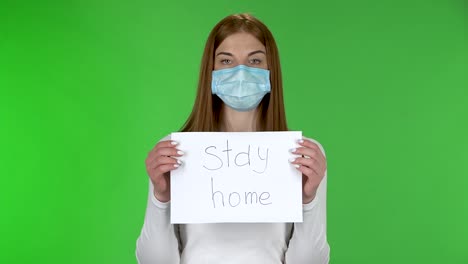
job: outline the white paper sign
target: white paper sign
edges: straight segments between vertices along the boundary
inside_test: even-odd
[[[184,163],[179,167],[171,172],[171,223],[208,223],[231,222],[302,222],[302,175],[288,160],[295,155],[290,153],[290,149],[297,147],[296,141],[302,137],[302,132],[201,132],[171,133],[171,139],[179,142],[178,148],[186,153],[179,159]]]

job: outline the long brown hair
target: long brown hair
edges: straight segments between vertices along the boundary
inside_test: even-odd
[[[256,131],[288,131],[287,126],[283,98],[282,78],[278,51],[276,43],[269,29],[260,21],[254,17],[248,14],[235,14],[226,17],[215,26],[210,33],[205,46],[201,64],[199,78],[197,94],[193,109],[189,117],[180,131],[187,132],[219,131],[220,118],[222,102],[220,98],[211,94],[211,75],[214,68],[214,53],[223,40],[234,33],[243,32],[250,33],[260,41],[266,48],[266,55],[270,74],[271,92],[265,95],[258,107],[257,124]]]

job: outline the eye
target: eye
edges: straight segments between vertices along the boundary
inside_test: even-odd
[[[260,64],[262,61],[260,59],[254,58],[249,60],[250,64]]]
[[[223,65],[227,65],[232,63],[232,60],[228,59],[222,59],[221,62]]]

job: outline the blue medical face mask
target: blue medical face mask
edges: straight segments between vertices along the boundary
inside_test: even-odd
[[[237,111],[249,111],[257,107],[265,95],[271,91],[269,75],[269,70],[250,67],[244,65],[240,65],[235,67],[226,69],[216,70],[212,71],[212,94],[216,94],[227,105]]]

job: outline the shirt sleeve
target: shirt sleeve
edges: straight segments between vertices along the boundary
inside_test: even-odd
[[[330,248],[327,241],[326,228],[326,199],[327,171],[320,184],[317,191],[316,197],[308,204],[303,205],[303,222],[294,224],[291,238],[285,256],[285,264],[324,264],[329,263],[330,253]],[[324,148],[316,141],[312,139],[309,139],[318,145],[325,156]]]
[[[174,225],[170,223],[170,202],[164,203],[161,202],[156,199],[153,193],[153,186],[151,180],[149,182],[149,193],[146,212],[144,222],[141,233],[136,242],[136,257],[139,264],[155,264],[160,263],[175,264],[180,262],[178,225]]]

